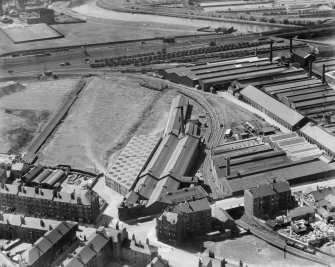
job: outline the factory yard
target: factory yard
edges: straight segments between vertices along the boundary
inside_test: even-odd
[[[5,90],[1,90],[0,103],[0,138],[1,152],[6,153],[18,153],[24,148],[41,128],[52,113],[57,107],[68,93],[70,93],[76,82],[74,79],[65,79],[54,81],[32,82],[23,85],[17,84]]]
[[[138,79],[123,75],[95,78],[81,93],[78,99],[70,110],[64,121],[41,149],[39,163],[49,165],[62,164],[66,164],[70,165],[74,168],[92,171],[101,172],[105,171],[111,156],[125,145],[135,133],[144,134],[152,134],[152,131],[159,132],[160,125],[165,126],[165,121],[161,124],[160,119],[167,120],[165,115],[169,110],[171,101],[174,96],[174,91],[161,92],[139,86]]]

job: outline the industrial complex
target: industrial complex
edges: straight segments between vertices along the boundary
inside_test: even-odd
[[[81,3],[74,1],[14,1],[0,0],[0,179],[0,266],[15,267],[174,267],[261,266],[335,266],[335,45],[326,38],[334,34],[335,2],[319,0],[302,3],[287,0],[233,1],[182,0],[170,1],[100,0]]]

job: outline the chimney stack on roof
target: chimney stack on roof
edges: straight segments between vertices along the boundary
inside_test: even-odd
[[[230,158],[226,158],[226,177],[229,177],[230,175]]]
[[[323,64],[322,69],[322,84],[325,84],[326,83],[325,74],[326,68],[325,64]]]
[[[270,40],[270,55],[269,60],[271,64],[273,60],[273,40]]]

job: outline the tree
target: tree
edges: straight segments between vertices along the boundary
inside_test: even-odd
[[[276,20],[273,18],[272,18],[268,21],[271,23],[276,23]]]
[[[243,267],[243,263],[242,260],[240,260],[239,265],[241,267]]]

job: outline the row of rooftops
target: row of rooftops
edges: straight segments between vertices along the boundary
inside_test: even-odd
[[[43,230],[48,231],[53,229],[62,222],[59,221],[50,219],[44,219],[33,217],[29,217],[24,215],[18,214],[9,213],[1,212],[0,215],[0,224],[4,224],[23,228],[29,228],[39,230]]]
[[[187,201],[174,205],[170,206],[158,219],[158,220],[162,220],[163,216],[169,222],[173,224],[177,224],[180,215],[184,215],[207,211],[211,213],[211,207],[207,199],[208,198],[203,198],[195,200]]]
[[[74,230],[74,228],[77,229],[78,225],[78,224],[74,222],[66,221],[67,222],[62,222],[59,224],[53,229],[47,232],[32,245],[32,247],[25,251],[25,252],[21,254],[21,261],[27,265],[33,265],[41,256],[49,251],[53,246],[67,235],[70,231]]]
[[[43,199],[58,202],[90,206],[95,200],[98,196],[96,192],[92,191],[91,189],[81,190],[69,192],[62,190],[53,189],[49,189],[34,187],[24,186],[20,184],[0,184],[0,194],[6,194],[38,199]]]
[[[288,192],[290,193],[291,192],[290,187],[287,181],[282,181],[276,182],[276,180],[275,179],[273,183],[269,183],[266,185],[255,187],[248,190],[252,195],[253,197],[257,198],[261,198],[274,195]]]
[[[109,242],[122,243],[124,239],[128,238],[128,234],[127,234],[126,230],[118,230],[110,228],[106,228],[101,225],[97,230],[90,235],[85,241],[82,241],[78,248],[72,253],[68,257],[64,262],[62,266],[67,267],[84,267],[88,265],[95,256],[99,254],[102,250]]]

